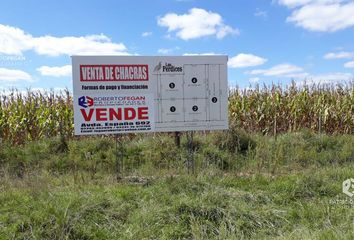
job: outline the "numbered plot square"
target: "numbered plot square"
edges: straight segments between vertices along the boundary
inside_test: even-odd
[[[204,99],[192,99],[188,100],[185,100],[185,120],[189,122],[194,122],[205,121],[207,120],[206,109],[206,100]]]
[[[161,98],[164,99],[182,99],[183,97],[183,75],[161,75],[160,86],[161,84]]]
[[[208,103],[207,116],[208,120],[213,121],[217,121],[222,119],[221,104],[221,100],[220,96],[216,95],[212,95],[207,99]]]
[[[161,111],[162,115],[161,118],[162,122],[179,122],[184,121],[184,117],[183,100],[163,100],[161,106],[162,107]]]
[[[184,92],[184,98],[205,98],[206,96],[206,72],[207,70],[206,65],[199,65],[195,64],[197,65],[184,65],[184,86],[183,84]]]

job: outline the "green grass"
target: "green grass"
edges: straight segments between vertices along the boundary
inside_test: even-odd
[[[72,175],[56,177],[44,174],[28,176],[21,180],[3,180],[0,196],[0,235],[2,239],[266,239],[270,238],[289,239],[352,239],[354,235],[353,223],[354,219],[353,204],[341,192],[341,181],[354,175],[353,169],[349,165],[340,167],[328,167],[321,169],[309,169],[299,173],[295,173],[284,176],[272,177],[261,175],[240,176],[215,174],[191,176],[173,176],[148,180],[144,183],[138,184],[127,180],[119,183],[115,182],[113,177],[107,176],[98,180],[75,181]],[[348,200],[343,203],[336,203],[335,199]]]
[[[172,137],[164,134],[125,137],[125,165],[123,178],[117,182],[115,168],[115,149],[114,140],[109,138],[84,138],[66,142],[56,138],[28,143],[20,147],[3,143],[0,150],[0,239],[354,239],[354,201],[342,193],[342,183],[345,179],[354,178],[354,135],[318,135],[305,131],[297,133],[280,135],[276,140],[272,137],[233,131],[196,135],[194,147],[197,170],[195,175],[187,175],[184,163],[187,155],[185,138],[180,149],[175,146]]]

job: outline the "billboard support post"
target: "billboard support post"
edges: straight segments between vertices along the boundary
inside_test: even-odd
[[[187,164],[187,168],[188,174],[192,173],[193,175],[195,172],[195,168],[194,153],[193,138],[194,132],[192,131],[188,131],[186,135],[187,135],[187,143],[188,153]]]
[[[180,143],[181,143],[180,139],[181,135],[181,132],[176,131],[175,134],[175,143],[177,148],[180,148]]]
[[[115,148],[116,161],[115,166],[116,164],[116,178],[118,181],[122,179],[122,172],[124,157],[124,148],[122,139],[119,136],[119,134],[115,134],[115,144],[116,150]]]

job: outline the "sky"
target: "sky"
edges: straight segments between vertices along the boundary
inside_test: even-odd
[[[58,1],[38,0],[0,0],[0,90],[15,88],[22,90],[29,88],[34,89],[72,89],[71,62],[70,55],[141,55],[158,56],[171,55],[178,56],[194,54],[228,54],[228,79],[230,87],[248,88],[258,84],[262,85],[277,84],[286,85],[293,81],[300,85],[304,83],[346,83],[353,80],[354,72],[354,1],[344,0],[157,0],[62,0]]]

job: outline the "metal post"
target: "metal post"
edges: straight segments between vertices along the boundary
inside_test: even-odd
[[[187,132],[187,143],[188,153],[187,166],[188,174],[193,173],[194,175],[195,171],[195,164],[194,157],[193,140],[193,131],[189,131],[191,132]]]
[[[121,138],[120,138],[118,134],[115,135],[116,151],[116,167],[115,165],[116,171],[116,176],[117,180],[121,180],[122,178],[122,172],[124,156],[124,151],[123,142]]]
[[[175,133],[175,143],[178,148],[180,148],[180,143],[181,143],[180,139],[181,133],[177,131]]]

